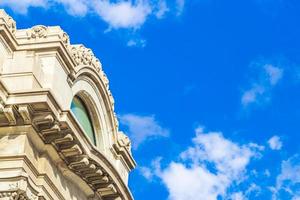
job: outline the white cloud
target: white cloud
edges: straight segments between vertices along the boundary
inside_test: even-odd
[[[273,200],[277,200],[281,199],[278,197],[282,191],[285,193],[285,196],[289,195],[293,200],[299,199],[300,195],[300,190],[298,186],[299,186],[300,182],[300,159],[298,155],[296,155],[281,163],[281,173],[277,176],[276,181],[276,186],[270,189],[273,191]]]
[[[181,163],[171,162],[168,168],[163,171],[160,176],[167,188],[169,193],[169,200],[197,200],[201,199],[212,200],[216,200],[218,195],[225,195],[225,190],[229,184],[229,180],[224,176],[220,175],[220,176],[214,174],[210,172],[205,168],[200,166],[194,166],[190,168]]]
[[[151,139],[159,137],[165,137],[169,136],[169,130],[166,129],[160,126],[154,116],[143,116],[132,114],[127,114],[119,116],[120,120],[120,122],[128,128],[128,134],[129,134],[133,144],[133,148],[137,149],[138,146],[145,141],[149,139]]]
[[[264,68],[268,77],[269,81],[270,84],[272,85],[276,85],[281,78],[282,78],[283,74],[283,69],[276,67],[272,65],[268,64],[269,65],[265,65]]]
[[[259,85],[255,85],[257,86],[254,86],[250,89],[244,92],[241,100],[242,104],[245,106],[250,105],[248,104],[252,103],[256,102],[259,97],[260,96],[264,94],[265,92],[265,88]]]
[[[143,25],[146,20],[147,16],[152,12],[151,8],[149,4],[145,2],[140,2],[136,4],[131,3],[133,2],[127,1],[121,1],[114,3],[105,0],[101,0],[99,1],[95,1],[95,11],[103,20],[109,24],[110,28],[138,28],[142,25]]]
[[[162,159],[162,157],[159,157],[155,159],[151,162],[151,168],[142,166],[138,168],[140,173],[141,173],[141,175],[149,181],[151,182],[156,175],[159,174],[160,174],[161,170],[160,163]]]
[[[1,0],[0,3],[0,5],[5,6],[9,6],[13,10],[16,12],[23,14],[27,14],[28,8],[33,7],[46,7],[48,4],[48,0]]]
[[[106,0],[0,0],[0,6],[6,6],[11,8],[17,13],[23,14],[27,14],[28,9],[31,7],[35,7],[50,8],[56,5],[62,5],[66,9],[67,13],[73,16],[84,16],[88,14],[97,14],[103,21],[107,23],[110,29],[118,29],[122,28],[129,29],[137,29],[141,27],[146,21],[149,16],[156,16],[156,18],[160,19],[170,10],[165,0],[152,1],[148,0],[136,0],[138,1],[130,0],[122,0],[118,1]],[[184,5],[184,0],[177,0],[177,10],[182,10]]]
[[[230,197],[229,199],[232,200],[246,200],[246,199],[242,192],[236,192],[238,193],[233,193]]]
[[[276,136],[271,137],[268,141],[269,147],[273,150],[280,150],[282,147],[282,142],[280,138],[281,137],[274,135]]]
[[[89,10],[90,4],[90,0],[54,0],[54,2],[63,4],[69,14],[75,16],[82,16],[86,15]]]
[[[257,195],[258,197],[258,195],[261,191],[261,187],[254,183],[252,183],[248,188],[245,193],[246,196],[254,193],[256,197]]]
[[[151,181],[154,175],[154,174],[151,168],[145,167],[140,167],[138,168],[143,177],[144,177],[149,181]]]
[[[185,4],[185,0],[176,0],[176,3],[177,15],[181,15],[184,9]]]
[[[147,42],[145,41],[147,40],[141,39],[131,39],[127,42],[127,46],[132,47],[143,47],[141,48],[145,47]]]
[[[243,199],[243,193],[227,193],[228,188],[235,183],[243,179],[247,166],[252,158],[255,158],[257,154],[260,150],[259,145],[253,145],[253,143],[245,145],[240,145],[224,138],[221,132],[204,132],[204,128],[198,128],[196,131],[196,136],[193,140],[193,145],[180,154],[181,161],[173,161],[164,169],[160,169],[156,170],[156,174],[162,181],[168,189],[170,200],[197,200],[201,199],[210,200],[217,200],[219,197],[228,198],[232,195],[236,200]]]
[[[254,103],[258,104],[262,103],[267,102],[270,100],[271,92],[274,86],[276,86],[283,76],[283,69],[280,68],[270,64],[265,64],[258,73],[259,75],[259,79],[255,80],[252,84],[252,85],[249,89],[244,91],[241,98],[241,103],[243,106],[247,106]]]
[[[162,0],[160,0],[158,3],[156,12],[155,13],[156,17],[160,19],[163,18],[166,13],[169,12],[170,9],[168,7],[166,1]]]

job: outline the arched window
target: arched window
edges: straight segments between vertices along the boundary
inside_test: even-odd
[[[94,144],[96,144],[95,136],[92,121],[87,108],[84,103],[79,97],[75,96],[72,101],[71,106],[71,110],[80,124],[83,128],[85,132],[90,139],[93,143]]]

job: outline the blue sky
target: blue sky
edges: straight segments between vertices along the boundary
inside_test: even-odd
[[[100,59],[110,81],[110,86],[116,101],[116,110],[120,120],[122,129],[131,137],[133,145],[133,153],[138,164],[138,168],[131,173],[129,185],[136,200],[144,200],[244,200],[248,199],[295,200],[300,199],[300,122],[300,2],[296,0],[178,0],[174,1],[162,0],[132,0],[126,1],[88,0],[0,0],[0,4],[16,19],[18,28],[27,28],[37,24],[52,25],[59,25],[70,35],[72,43],[81,43],[91,48]]]

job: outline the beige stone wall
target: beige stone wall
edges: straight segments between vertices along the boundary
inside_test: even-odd
[[[102,69],[100,61],[96,58],[91,50],[81,45],[71,45],[67,34],[57,26],[53,27],[37,26],[27,29],[18,30],[14,21],[4,10],[0,10],[0,199],[66,199],[70,200],[101,199],[105,200],[116,199],[130,200],[132,197],[127,185],[129,172],[136,166],[130,151],[130,141],[126,135],[119,131],[117,119],[114,110],[114,100],[109,89],[108,79]],[[75,95],[80,96],[87,106],[91,116],[96,136],[96,146],[91,143],[78,122],[70,110],[71,101]]]

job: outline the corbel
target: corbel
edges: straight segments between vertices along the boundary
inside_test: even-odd
[[[109,183],[110,180],[109,180],[108,176],[104,175],[106,176],[98,177],[91,177],[87,179],[88,181],[89,182],[93,185],[101,184],[105,184]]]
[[[46,143],[50,143],[55,139],[59,138],[60,137],[59,133],[61,129],[60,128],[59,124],[57,123],[53,123],[55,124],[51,127],[46,129],[40,130],[41,135],[44,139]]]
[[[117,190],[113,184],[110,184],[106,187],[100,188],[96,191],[99,193],[100,193],[101,197],[105,197],[117,195],[118,191]]]
[[[96,171],[96,166],[94,164],[90,164],[89,166],[85,168],[81,168],[77,170],[78,172],[83,173],[94,173],[95,169]]]
[[[11,105],[7,107],[0,106],[0,110],[3,112],[9,123],[9,125],[16,125],[17,121],[14,113],[14,109],[12,105]]]
[[[38,126],[41,125],[50,124],[54,123],[54,119],[52,115],[50,114],[46,114],[48,115],[41,115],[34,117],[33,121],[34,125]]]
[[[68,157],[80,155],[83,153],[80,147],[76,144],[72,146],[72,147],[64,149],[61,150],[61,153],[66,157]]]
[[[69,134],[65,135],[65,136],[54,140],[53,143],[56,145],[60,145],[64,143],[72,142],[74,139],[72,135],[70,134]]]
[[[32,120],[32,114],[31,114],[32,112],[29,106],[30,105],[19,105],[18,107],[18,111],[20,114],[24,122],[24,124],[29,125],[27,124],[31,124]]]
[[[109,180],[107,176],[106,178],[103,174],[103,171],[100,169],[98,169],[98,170],[92,173],[84,173],[82,174],[85,179],[88,180],[92,180],[98,179],[100,178],[105,180],[102,182],[108,182]]]
[[[75,170],[79,168],[83,168],[88,166],[89,164],[89,160],[85,157],[78,161],[71,162],[69,165],[70,168]]]

